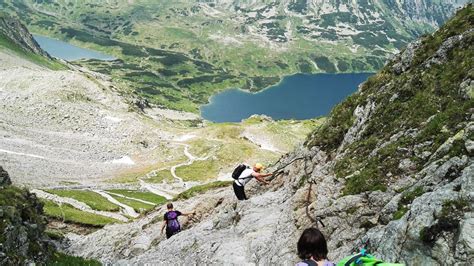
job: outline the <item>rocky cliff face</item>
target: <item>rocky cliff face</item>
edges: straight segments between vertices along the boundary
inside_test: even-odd
[[[474,37],[473,22],[473,6],[469,5],[459,13],[436,33],[411,44],[382,70],[360,87],[359,92],[334,109],[328,124],[316,131],[307,143],[307,147],[318,153],[326,154],[331,159],[326,170],[333,176],[328,178],[324,171],[313,171],[313,178],[319,183],[335,182],[331,187],[333,200],[327,201],[327,192],[323,189],[317,189],[319,196],[313,205],[316,209],[315,214],[331,221],[325,230],[329,236],[335,257],[348,252],[355,247],[365,246],[380,256],[393,261],[404,261],[409,264],[421,265],[468,264],[473,259],[472,224],[473,207],[472,186],[474,178],[472,162],[473,116],[473,64],[472,41]],[[349,247],[340,241],[345,238],[353,239]]]
[[[273,180],[270,187],[263,187],[253,182],[246,188],[251,197],[248,201],[236,202],[230,187],[175,204],[184,211],[195,209],[199,215],[184,223],[189,228],[168,240],[159,235],[161,210],[132,224],[110,226],[84,237],[69,234],[70,243],[69,252],[116,263],[211,264],[233,263],[241,265],[259,264],[264,265],[282,264],[289,265],[297,261],[296,242],[302,230],[310,226],[319,226],[328,239],[329,258],[336,261],[363,248],[385,261],[400,262],[410,265],[469,265],[474,259],[474,168],[472,156],[474,151],[473,48],[474,33],[473,6],[469,4],[436,33],[410,45],[379,72],[360,87],[359,91],[333,110],[326,124],[316,130],[302,147],[282,158],[274,169],[296,158],[301,159],[284,168],[284,172]],[[325,226],[313,223],[318,217]]]
[[[0,12],[0,34],[6,37],[16,44],[19,47],[25,51],[34,53],[39,55],[44,56],[49,58],[50,57],[48,53],[41,49],[37,42],[35,41],[33,37],[27,29],[18,19],[14,18]]]
[[[41,263],[45,263],[53,251],[53,248],[44,232],[46,224],[46,219],[42,214],[42,204],[37,200],[36,196],[24,190],[9,186],[11,182],[7,173],[0,165],[0,262],[1,265],[17,265],[26,264],[30,262]]]
[[[473,178],[472,155],[473,123],[472,74],[473,6],[469,5],[436,33],[410,45],[379,73],[371,78],[347,101],[335,108],[327,125],[317,130],[307,143],[307,147],[319,153],[323,152],[333,159],[326,169],[334,176],[328,178],[324,171],[312,172],[318,183],[334,182],[331,188],[336,191],[334,200],[327,202],[324,189],[318,189],[318,201],[313,204],[317,215],[331,221],[325,230],[330,235],[334,254],[349,252],[351,248],[364,246],[389,260],[423,265],[465,263],[472,260],[472,218],[472,186]],[[341,243],[349,235],[352,240],[352,247]]]

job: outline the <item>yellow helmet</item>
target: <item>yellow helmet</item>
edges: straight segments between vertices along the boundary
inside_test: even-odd
[[[256,163],[254,166],[254,168],[259,169],[257,170],[261,170],[265,167],[260,163]]]

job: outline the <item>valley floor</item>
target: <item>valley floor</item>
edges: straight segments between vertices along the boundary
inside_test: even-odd
[[[214,124],[203,120],[193,114],[156,108],[134,109],[130,99],[122,96],[108,77],[88,70],[69,65],[69,70],[50,70],[18,57],[15,53],[0,49],[0,99],[2,103],[0,110],[0,163],[11,174],[14,184],[30,187],[47,205],[46,210],[51,217],[87,225],[104,225],[93,222],[94,217],[112,219],[107,222],[128,221],[151,209],[156,205],[175,198],[195,186],[196,191],[222,185],[230,180],[230,173],[235,165],[241,162],[271,164],[282,154],[289,151],[323,120],[293,121],[274,121],[264,116],[256,116],[239,123]],[[148,202],[142,199],[124,195],[123,191],[134,191],[159,196],[162,200]],[[80,197],[81,193],[88,193],[99,202],[105,201],[113,207],[104,209]],[[79,219],[80,213],[87,213],[92,219]],[[60,215],[65,209],[71,212]]]

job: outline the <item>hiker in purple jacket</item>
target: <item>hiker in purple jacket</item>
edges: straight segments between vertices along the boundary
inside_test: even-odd
[[[328,261],[327,256],[328,252],[327,245],[324,235],[316,228],[306,228],[303,232],[297,244],[298,256],[303,260],[295,265],[298,266],[334,266],[334,263]]]
[[[174,235],[181,231],[181,229],[180,224],[178,220],[178,216],[184,215],[185,216],[189,216],[195,214],[195,211],[194,211],[190,213],[183,213],[179,211],[174,210],[173,208],[174,208],[172,203],[168,203],[167,206],[167,211],[164,215],[164,221],[162,226],[161,233],[162,234],[165,227],[166,227],[166,237],[169,238]]]

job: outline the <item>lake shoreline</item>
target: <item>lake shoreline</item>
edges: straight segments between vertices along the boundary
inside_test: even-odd
[[[201,110],[202,107],[207,105],[212,104],[213,97],[218,94],[228,90],[237,90],[241,91],[245,93],[254,94],[258,94],[263,92],[276,86],[279,86],[281,83],[285,78],[297,75],[306,75],[310,76],[312,75],[327,74],[331,75],[352,74],[365,74],[372,75],[376,73],[374,72],[344,72],[330,73],[322,72],[310,73],[294,72],[294,73],[286,75],[280,76],[280,80],[276,83],[272,85],[266,87],[260,90],[256,91],[252,91],[243,89],[239,87],[230,87],[223,90],[213,95],[208,98],[208,102],[205,104],[201,105],[199,109]],[[199,114],[202,119],[201,113],[200,111]]]
[[[96,59],[97,60],[110,61],[117,60],[117,58],[111,55],[102,52],[87,48],[84,48],[62,40],[39,34],[34,33],[33,35],[34,39],[40,46],[44,50],[51,56],[57,58],[70,62],[78,60]]]
[[[293,75],[285,76],[276,84],[257,92],[252,92],[239,88],[230,88],[216,94],[209,98],[209,103],[200,107],[200,114],[203,119],[216,123],[223,122],[238,122],[249,117],[254,114],[259,114],[268,116],[275,120],[281,120],[293,119],[300,120],[311,119],[315,117],[327,115],[334,106],[342,101],[349,95],[357,91],[359,85],[364,82],[375,73],[369,72],[362,72],[360,73],[297,73]],[[240,109],[252,108],[252,105],[268,105],[271,111],[256,108],[254,113],[245,112]],[[288,109],[286,100],[297,102],[303,101],[304,105],[294,104],[294,110]],[[241,103],[242,108],[237,108],[234,104],[235,101],[243,101],[243,97],[247,99]],[[228,110],[231,109],[243,113],[239,118]],[[292,94],[307,93],[307,97],[303,97],[299,99]],[[226,113],[233,118],[225,119],[223,118],[222,112]],[[313,109],[312,102],[308,100],[308,97],[318,103]],[[220,102],[222,97],[226,98],[227,103],[223,105]],[[277,89],[279,96],[272,96],[275,92],[268,92]],[[245,101],[253,102],[251,106],[246,106]],[[218,105],[220,105],[221,111],[213,110]],[[271,103],[273,101],[281,101],[280,105]],[[256,102],[250,98],[260,98]],[[286,88],[284,93],[280,87]],[[320,99],[322,95],[326,99]],[[299,109],[305,109],[302,113]],[[320,105],[324,107],[319,108]]]

